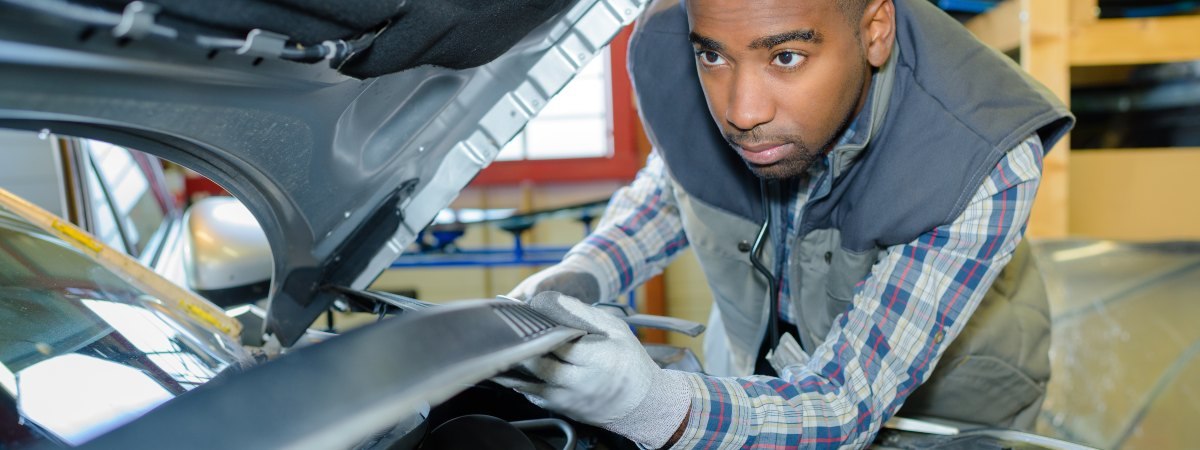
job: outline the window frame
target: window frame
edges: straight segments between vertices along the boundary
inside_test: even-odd
[[[138,249],[121,218],[125,217],[117,208],[116,202],[111,193],[112,187],[102,172],[90,149],[90,142],[85,139],[74,138],[66,140],[70,146],[79,155],[80,184],[89,190],[88,181],[89,174],[95,176],[105,202],[112,211],[118,233],[123,244],[122,251],[149,267],[154,267],[166,245],[165,241],[173,224],[179,221],[181,214],[173,199],[162,189],[165,183],[157,159],[145,153],[122,146],[113,146],[127,153],[131,158],[134,164],[133,170],[145,178],[148,184],[147,191],[163,212],[163,218],[157,225],[146,242],[144,248]],[[88,218],[88,223],[84,228],[94,232],[96,210],[89,205],[82,205]],[[86,190],[81,197],[83,203],[89,202]]]
[[[607,157],[497,161],[481,171],[472,182],[471,186],[511,185],[526,182],[566,182],[612,180],[632,180],[644,162],[639,150],[640,119],[637,114],[631,82],[625,69],[629,37],[633,29],[632,25],[626,27],[609,43],[610,63],[609,78],[611,91],[609,111],[612,129],[612,155]]]

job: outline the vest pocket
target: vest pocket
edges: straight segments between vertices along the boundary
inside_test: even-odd
[[[837,315],[845,313],[852,307],[852,303],[858,284],[865,280],[880,251],[870,250],[862,252],[853,252],[838,248],[826,254],[825,260],[829,266],[829,271],[826,276],[825,287],[826,303],[826,311],[830,326]],[[828,328],[823,332],[828,333]]]
[[[853,294],[844,297],[840,295],[837,295],[827,290],[828,296],[826,303],[827,316],[829,317],[829,327],[831,328],[833,322],[839,314],[845,313],[851,309],[852,306]],[[828,328],[826,330],[826,335],[828,332]]]
[[[791,276],[788,282],[791,290],[792,311],[800,317],[793,316],[793,321],[797,324],[802,346],[810,351],[820,344],[828,333],[833,319],[837,313],[833,304],[837,303],[848,304],[831,300],[827,289],[831,267],[840,237],[836,230],[824,229],[813,231],[799,240],[791,249]]]
[[[841,273],[832,270],[827,279],[825,292],[826,296],[825,304],[827,317],[829,321],[823,333],[828,334],[828,330],[832,325],[833,320],[840,314],[846,313],[851,308],[855,290],[854,287],[856,281],[838,279],[843,277]]]
[[[792,246],[791,299],[794,311],[798,311],[800,316],[795,320],[800,328],[802,342],[807,349],[812,349],[825,340],[836,317],[851,309],[856,284],[866,277],[878,254],[878,250],[872,249],[860,252],[850,251],[841,247],[841,235],[837,229],[822,229],[812,231]]]

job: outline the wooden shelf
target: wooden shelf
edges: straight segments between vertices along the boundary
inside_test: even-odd
[[[1200,149],[1150,149],[1071,152],[1068,136],[1046,157],[1038,197],[1034,205],[1027,234],[1033,237],[1063,237],[1071,235],[1128,239],[1200,238],[1200,205],[1200,191],[1200,181],[1187,184],[1186,179],[1200,179],[1189,172],[1200,165]],[[1071,68],[1200,60],[1200,16],[1180,16],[1137,19],[1098,19],[1097,0],[1006,0],[994,8],[964,24],[981,41],[1004,53],[1019,52],[1021,66],[1069,105],[1071,82]],[[1121,167],[1136,167],[1134,174],[1119,171]],[[1180,216],[1178,203],[1188,203]]]
[[[1175,16],[1137,19],[1106,19],[1074,29],[1070,41],[1070,63],[1074,66],[1086,66],[1161,63],[1200,60],[1200,16]]]
[[[1006,0],[987,12],[977,16],[965,23],[966,28],[985,44],[1003,52],[1008,52],[1040,42],[1057,40],[1066,34],[1069,38],[1069,66],[1082,66],[1146,64],[1200,60],[1200,15],[1120,19],[1095,19],[1095,0]]]

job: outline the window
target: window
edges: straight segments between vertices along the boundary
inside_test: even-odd
[[[98,141],[86,141],[86,147],[95,173],[89,173],[89,187],[96,233],[103,241],[110,244],[121,239],[111,237],[114,231],[123,235],[125,245],[116,247],[128,249],[128,253],[136,257],[140,256],[147,250],[152,239],[165,220],[167,212],[152,189],[150,181],[143,168],[127,149]]]
[[[203,330],[182,322],[182,312],[127,281],[133,275],[110,271],[95,258],[50,235],[10,211],[7,206],[0,206],[0,305],[0,448],[47,446],[52,436],[74,446],[136,418],[154,407],[211,380],[238,360],[240,354],[205,340]]]
[[[594,59],[558,94],[550,100],[544,109],[508,144],[500,152],[496,161],[577,158],[601,158],[610,156],[609,121],[608,113],[610,101],[608,53],[606,49],[600,57]]]
[[[639,152],[639,120],[633,104],[632,89],[625,68],[626,51],[631,27],[627,28],[616,36],[606,51],[591,62],[509,143],[504,147],[494,163],[478,175],[472,184],[476,186],[519,183],[525,181],[552,182],[567,182],[585,180],[630,180],[644,161]]]

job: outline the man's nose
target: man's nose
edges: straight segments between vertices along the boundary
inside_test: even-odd
[[[733,127],[741,131],[749,131],[772,120],[775,112],[774,102],[761,77],[745,74],[747,75],[736,75],[730,95],[730,101],[726,114],[726,121]]]

